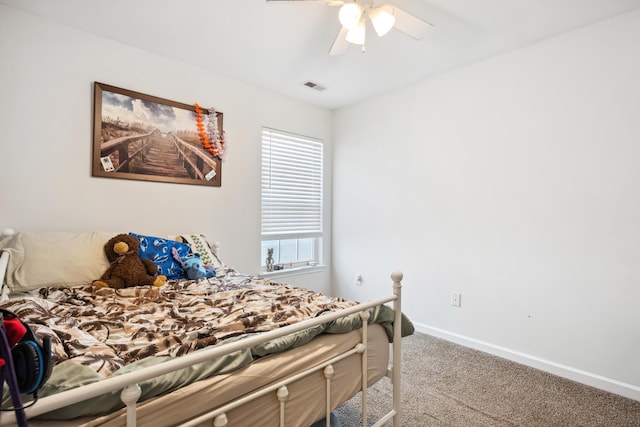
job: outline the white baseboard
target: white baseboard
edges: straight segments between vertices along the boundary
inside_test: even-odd
[[[513,350],[430,326],[414,322],[416,331],[436,337],[503,358],[587,385],[629,398],[640,401],[640,387],[595,374],[519,352]]]

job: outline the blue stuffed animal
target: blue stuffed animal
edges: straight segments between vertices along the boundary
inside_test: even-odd
[[[172,248],[172,253],[173,257],[182,267],[187,278],[191,280],[195,280],[217,276],[214,268],[206,268],[202,263],[199,253],[191,253],[181,258],[175,248]]]

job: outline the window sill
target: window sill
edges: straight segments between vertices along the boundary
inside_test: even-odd
[[[265,278],[273,278],[291,276],[309,274],[315,273],[326,270],[326,265],[317,265],[315,266],[306,266],[287,268],[280,270],[269,272],[262,271],[258,276]]]

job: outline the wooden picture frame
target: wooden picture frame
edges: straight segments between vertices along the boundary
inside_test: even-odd
[[[185,104],[101,83],[94,82],[94,107],[92,176],[210,186],[221,186],[222,160],[205,148],[199,135],[195,105]],[[217,123],[219,135],[223,135],[223,114],[216,111]],[[208,118],[209,110],[202,109],[204,118]]]

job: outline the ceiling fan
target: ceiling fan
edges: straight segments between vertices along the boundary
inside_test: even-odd
[[[382,37],[394,28],[408,35],[417,40],[422,40],[426,35],[433,25],[391,4],[387,4],[380,6],[375,6],[375,0],[265,0],[269,2],[300,1],[308,1],[323,2],[330,6],[340,6],[338,17],[342,27],[335,40],[329,52],[330,55],[338,55],[344,53],[350,45],[361,45],[363,53],[365,50],[366,22],[368,18],[378,36]]]

